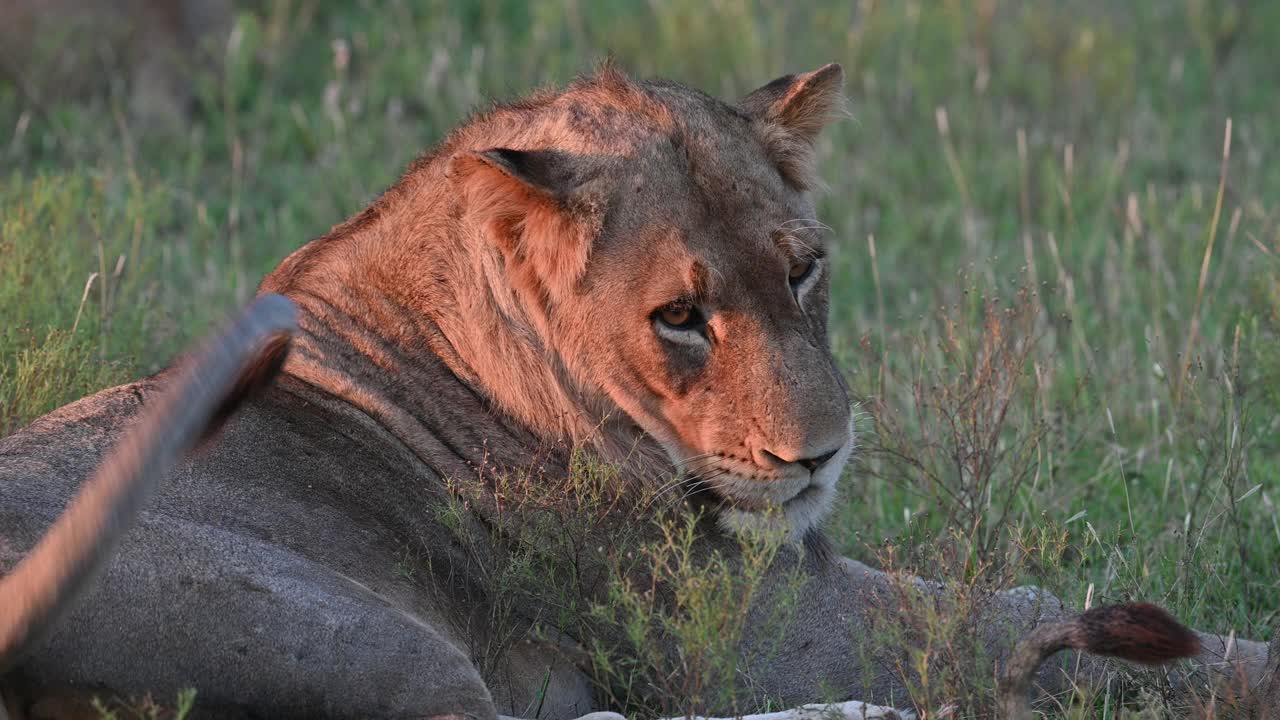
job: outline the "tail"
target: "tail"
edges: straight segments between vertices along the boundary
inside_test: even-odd
[[[1043,662],[1061,650],[1076,649],[1144,664],[1159,664],[1195,655],[1201,647],[1196,634],[1179,623],[1164,610],[1152,604],[1138,603],[1097,607],[1071,619],[1037,627],[1017,645],[1006,669],[1001,702],[1003,719],[1020,720],[1031,717],[1030,692],[1037,670]]]
[[[19,658],[24,649],[67,611],[76,598],[108,560],[119,541],[133,525],[141,507],[166,472],[195,445],[209,438],[244,400],[275,377],[287,354],[289,340],[296,328],[294,303],[279,295],[265,295],[256,300],[230,327],[181,364],[159,399],[146,407],[35,548],[0,583],[0,673]]]

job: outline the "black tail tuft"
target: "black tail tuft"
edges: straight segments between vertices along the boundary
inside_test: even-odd
[[[1099,607],[1083,613],[1078,620],[1082,636],[1078,647],[1099,655],[1105,655],[1145,664],[1158,664],[1195,655],[1201,649],[1198,636],[1181,624],[1162,608],[1148,603],[1134,603]]]

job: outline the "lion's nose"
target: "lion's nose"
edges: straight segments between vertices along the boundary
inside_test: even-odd
[[[799,460],[800,464],[811,472],[815,472],[828,461],[837,454],[839,447],[823,454],[816,456]]]
[[[827,452],[813,456],[791,459],[765,449],[758,451],[768,464],[781,466],[791,464],[798,464],[810,472],[815,472],[838,453],[840,448],[838,447]]]

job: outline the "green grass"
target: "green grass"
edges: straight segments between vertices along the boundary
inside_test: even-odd
[[[827,191],[819,211],[837,234],[832,323],[836,350],[862,403],[864,454],[851,473],[830,530],[844,551],[861,560],[948,577],[957,587],[1038,583],[1076,604],[1131,598],[1156,600],[1199,628],[1265,639],[1280,607],[1280,345],[1280,136],[1277,132],[1280,4],[1233,2],[828,2],[801,11],[780,3],[639,3],[403,2],[318,3],[260,2],[241,12],[214,68],[193,79],[196,111],[180,131],[145,131],[129,116],[127,75],[111,78],[100,92],[63,97],[38,74],[0,76],[0,411],[0,433],[85,393],[156,368],[252,292],[258,280],[289,252],[357,210],[476,104],[569,78],[609,51],[637,75],[666,75],[730,98],[781,74],[837,60],[845,65],[852,118],[829,131],[820,149]]]

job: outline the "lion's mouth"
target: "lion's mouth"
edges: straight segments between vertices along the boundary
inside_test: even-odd
[[[685,481],[686,486],[685,497],[698,504],[732,508],[740,511],[764,513],[773,510],[785,510],[789,507],[809,501],[823,492],[824,487],[815,475],[809,482],[785,497],[763,495],[759,496],[747,496],[732,492],[721,483],[716,483],[708,475],[689,475]]]
[[[810,483],[801,489],[791,497],[785,500],[781,503],[784,508],[789,505],[807,501],[813,498],[823,491],[823,487],[814,477]]]

